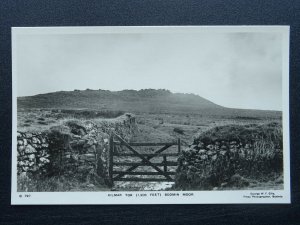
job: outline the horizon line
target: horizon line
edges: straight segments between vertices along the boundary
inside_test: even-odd
[[[63,90],[50,92],[40,93],[32,95],[17,96],[17,98],[29,97],[33,97],[33,96],[49,94],[53,93],[64,92],[71,92],[95,91],[104,91],[115,92],[130,91],[134,91],[139,92],[137,91],[147,90],[164,91],[169,92],[172,94],[179,94],[192,95],[197,96],[206,100],[214,104],[225,108],[232,109],[252,110],[271,111],[279,112],[283,112],[283,110],[273,109],[269,109],[249,108],[244,108],[230,107],[219,104],[212,101],[206,97],[203,97],[198,94],[193,93],[175,92],[168,89],[162,88],[157,89],[153,88],[132,89],[112,90],[104,89],[100,89],[102,88],[97,89],[85,88],[87,89],[83,89]]]

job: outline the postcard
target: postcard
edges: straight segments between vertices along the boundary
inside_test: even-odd
[[[289,92],[289,26],[110,26],[106,27],[12,27],[13,124],[12,135],[12,184],[11,203],[15,205],[80,204],[183,204],[290,203]]]

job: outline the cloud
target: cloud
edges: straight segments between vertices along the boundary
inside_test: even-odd
[[[174,92],[193,93],[197,94],[223,106],[239,108],[281,109],[281,82],[282,76],[281,53],[281,36],[277,33],[253,33],[177,33],[169,34],[165,33],[147,34],[73,34],[39,35],[19,35],[17,41],[18,95],[23,96],[62,90],[84,89],[88,88],[116,90],[150,88],[162,88],[169,89]]]

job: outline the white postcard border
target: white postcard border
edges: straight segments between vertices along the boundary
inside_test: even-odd
[[[12,126],[12,159],[11,204],[16,205],[63,205],[74,204],[78,205],[99,204],[214,204],[255,203],[291,203],[290,188],[290,149],[289,126],[289,30],[289,26],[164,26],[142,27],[135,26],[131,27],[108,26],[106,27],[13,27],[12,30]],[[18,35],[27,34],[68,34],[107,33],[154,33],[152,32],[165,33],[192,32],[216,32],[279,32],[283,34],[282,43],[282,73],[283,123],[283,136],[284,178],[284,190],[246,190],[224,191],[143,191],[79,192],[18,192],[17,189],[17,90],[17,59],[16,55],[17,49],[16,40]]]

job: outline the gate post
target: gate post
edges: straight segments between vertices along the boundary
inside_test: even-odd
[[[164,171],[166,174],[167,172],[167,157],[165,154],[163,157]]]
[[[178,139],[178,154],[182,153],[181,152],[181,141],[179,137]]]
[[[112,187],[113,185],[113,154],[114,148],[113,137],[113,133],[110,137],[109,142],[109,147],[108,168],[109,182]]]

